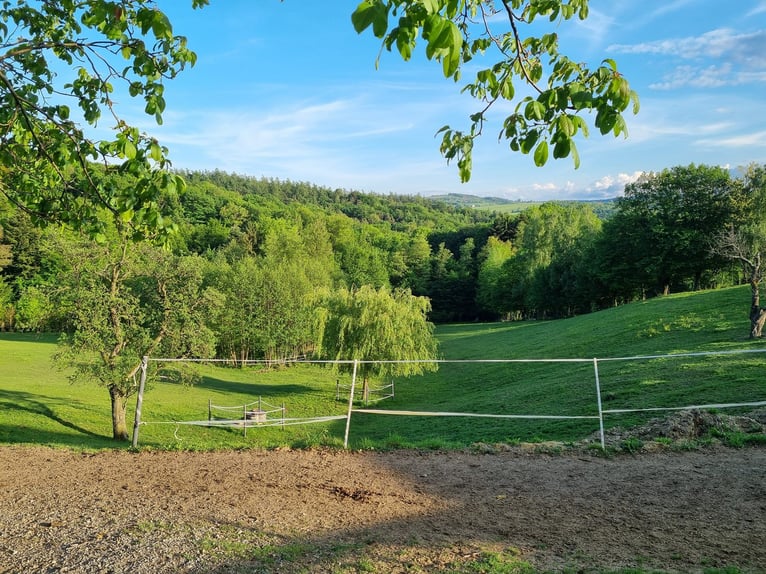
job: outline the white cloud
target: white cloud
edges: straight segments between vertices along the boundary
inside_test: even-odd
[[[610,46],[610,49],[623,54],[654,55],[696,62],[679,66],[663,77],[662,81],[651,84],[650,88],[662,90],[677,89],[682,87],[713,88],[762,82],[766,81],[766,31],[762,30],[749,33],[738,33],[732,29],[722,28],[698,36],[668,39],[631,45],[623,44]],[[696,63],[707,61],[707,66]]]
[[[699,88],[712,88],[743,83],[741,79],[737,79],[739,75],[733,73],[731,65],[726,64],[722,66],[710,66],[706,68],[698,68],[691,66],[680,66],[676,68],[670,73],[664,76],[662,82],[650,84],[649,88],[660,90],[665,90],[676,89],[687,86]]]
[[[742,85],[766,82],[766,71],[749,73],[734,70],[730,64],[725,64],[721,66],[710,66],[706,68],[697,68],[690,66],[679,66],[672,72],[663,77],[663,81],[651,84],[649,88],[660,90],[678,89],[683,87],[710,88]]]
[[[605,198],[610,198],[622,194],[626,185],[636,181],[646,172],[640,171],[636,171],[632,173],[620,173],[616,175],[606,175],[591,184],[585,189],[589,196]]]
[[[160,136],[167,144],[181,144],[197,148],[210,157],[217,159],[227,165],[255,163],[263,159],[281,159],[293,161],[305,156],[319,158],[329,156],[332,147],[357,140],[365,140],[379,135],[409,131],[413,124],[405,118],[383,121],[381,116],[362,102],[349,100],[335,100],[321,103],[292,102],[266,109],[199,110],[178,114],[168,113]]]
[[[607,49],[620,53],[633,54],[652,54],[671,55],[686,59],[714,58],[729,57],[739,61],[751,61],[760,67],[766,61],[761,49],[766,43],[766,31],[761,30],[751,33],[736,33],[733,29],[724,28],[710,31],[700,36],[669,39],[630,45],[626,44],[614,44]]]
[[[593,182],[585,184],[567,180],[563,183],[555,182],[534,183],[524,186],[519,186],[504,189],[495,194],[501,197],[531,201],[539,201],[573,199],[589,199],[593,200],[613,198],[622,194],[626,185],[635,181],[645,172],[636,171],[632,173],[619,173],[615,175],[606,175]]]
[[[611,28],[615,28],[616,23],[621,30],[640,30],[652,25],[655,20],[665,21],[671,18],[670,14],[680,11],[700,0],[682,0],[648,3],[644,0],[621,0],[617,1],[601,0],[591,3],[587,21],[591,21],[595,14],[598,21],[605,23]],[[600,39],[611,32],[606,28],[592,30],[596,38]],[[608,16],[596,10],[595,5],[601,6],[601,11],[610,12]]]
[[[550,182],[542,184],[538,183],[534,183],[530,188],[535,192],[540,192],[544,193],[554,191],[558,191],[561,189],[560,185]]]
[[[702,139],[697,142],[703,145],[735,148],[750,147],[748,148],[761,147],[766,148],[766,131],[758,131],[751,133],[744,133],[734,136],[711,139]]]
[[[592,48],[600,47],[605,38],[610,32],[614,28],[615,16],[610,16],[603,12],[590,8],[587,20],[582,20],[576,19],[573,30],[578,32],[578,40],[585,43]]]
[[[434,133],[438,124],[432,117],[443,104],[434,105],[431,100],[414,99],[396,103],[396,113],[392,113],[390,106],[383,105],[375,92],[362,88],[356,93],[336,99],[318,94],[310,101],[298,101],[283,97],[281,101],[265,101],[249,107],[175,110],[166,113],[164,126],[154,131],[162,143],[171,149],[171,157],[175,167],[195,170],[218,169],[236,173],[312,182],[321,185],[366,191],[412,193],[427,189],[438,190],[445,179],[451,184],[458,180],[455,165],[448,166],[440,155]]]
[[[666,17],[668,14],[682,9],[688,5],[693,3],[695,0],[676,0],[671,2],[663,2],[660,6],[649,12],[649,20]]]

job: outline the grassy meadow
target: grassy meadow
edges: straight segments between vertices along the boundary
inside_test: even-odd
[[[447,325],[437,327],[442,362],[437,372],[395,381],[395,397],[377,403],[373,408],[388,410],[587,417],[597,414],[593,357],[597,358],[604,410],[766,401],[766,384],[763,377],[766,354],[752,353],[615,360],[627,357],[766,349],[766,341],[748,339],[749,288],[736,288],[668,296],[566,320]],[[236,406],[260,400],[276,407],[285,406],[287,417],[296,419],[346,414],[347,396],[336,399],[336,383],[350,385],[350,375],[339,375],[324,366],[302,364],[285,368],[201,366],[202,382],[191,387],[162,380],[149,384],[144,399],[139,443],[142,448],[206,450],[228,448],[273,448],[284,445],[296,447],[343,445],[346,420],[275,427],[237,428],[212,428],[185,423],[207,420],[209,402],[222,406]],[[0,444],[30,443],[89,449],[126,448],[111,440],[110,404],[106,389],[84,382],[69,382],[67,373],[57,370],[51,358],[56,346],[56,335],[4,333],[0,335]],[[511,419],[455,417],[387,416],[353,413],[349,438],[351,448],[458,447],[480,443],[553,441],[578,441],[599,430],[597,419]],[[667,413],[608,414],[605,426],[630,426]],[[585,359],[580,362],[448,362],[479,359]],[[132,429],[135,402],[131,399],[128,415]]]

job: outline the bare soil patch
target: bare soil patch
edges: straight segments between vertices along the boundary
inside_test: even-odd
[[[699,572],[711,567],[736,567],[745,572],[766,572],[766,448],[716,448],[606,457],[580,452],[548,455],[520,447],[501,452],[342,452],[327,450],[294,450],[199,453],[169,452],[111,452],[88,454],[37,447],[0,447],[0,572],[89,572],[182,573],[267,572],[407,572],[456,571],[485,551],[511,553],[539,568],[585,570],[636,567],[675,572]]]

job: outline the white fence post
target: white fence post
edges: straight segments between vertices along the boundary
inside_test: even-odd
[[[358,361],[356,358],[354,361],[351,386],[349,399],[347,416],[344,440],[344,449],[348,449],[348,440],[350,428],[350,424],[355,388],[356,379],[357,373]]]
[[[142,357],[140,371],[141,373],[136,405],[132,443],[132,448],[137,448],[139,435],[139,428],[141,420],[141,412],[147,374],[148,360],[148,356]]]
[[[598,411],[600,430],[600,438],[602,450],[605,450],[605,444],[604,425],[601,392],[597,358],[593,358],[595,378]]]

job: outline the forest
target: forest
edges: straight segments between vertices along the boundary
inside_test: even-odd
[[[110,234],[91,239],[56,225],[40,228],[28,215],[6,202],[0,213],[0,329],[32,331],[70,331],[74,325],[71,298],[89,277],[94,279],[111,255],[125,252],[132,261],[132,276],[193,274],[208,300],[203,319],[219,356],[290,356],[312,344],[308,326],[313,297],[325,290],[371,288],[406,289],[431,301],[428,317],[433,323],[567,317],[665,293],[726,286],[750,280],[741,255],[734,247],[720,248],[727,231],[746,229],[747,221],[758,222],[758,185],[763,186],[763,166],[752,166],[744,178],[734,178],[723,168],[691,165],[648,175],[627,187],[608,215],[599,217],[588,202],[551,202],[532,205],[518,215],[454,206],[424,197],[375,194],[324,188],[308,183],[249,177],[221,172],[183,172],[186,190],[163,198],[162,213],[176,229],[162,247],[145,241],[128,249],[132,239],[112,224]]]

